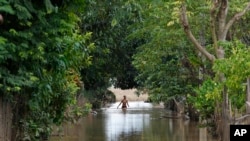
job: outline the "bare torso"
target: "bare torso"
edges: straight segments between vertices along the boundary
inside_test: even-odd
[[[121,102],[122,104],[122,108],[127,108],[127,102],[129,102],[125,99],[124,98]]]

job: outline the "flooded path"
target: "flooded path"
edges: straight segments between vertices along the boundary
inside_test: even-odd
[[[69,132],[70,134],[61,138],[55,137],[51,138],[51,141],[111,141],[215,141],[211,137],[207,132],[205,128],[198,128],[197,123],[192,122],[181,119],[160,118],[166,111],[161,108],[155,108],[151,103],[137,102],[129,102],[130,107],[127,110],[117,109],[118,102],[111,105],[111,107],[100,110],[96,115],[92,114],[85,118],[81,120],[79,124],[72,127]]]

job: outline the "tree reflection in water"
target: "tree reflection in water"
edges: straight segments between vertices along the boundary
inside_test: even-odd
[[[78,137],[75,141],[216,141],[207,134],[206,128],[197,128],[197,123],[187,121],[180,119],[160,118],[165,111],[164,109],[160,108],[154,108],[152,104],[148,103],[140,102],[129,102],[130,107],[126,110],[118,109],[116,108],[119,103],[115,103],[108,108],[100,110],[97,115],[89,115],[89,117],[83,119],[77,127],[76,125],[77,130],[73,130],[80,133],[77,133]],[[67,141],[68,137],[64,137],[63,141]]]

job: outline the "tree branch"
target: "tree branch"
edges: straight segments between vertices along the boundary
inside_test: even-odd
[[[181,23],[185,32],[190,40],[191,40],[197,50],[198,50],[206,57],[211,61],[213,62],[215,60],[215,56],[211,54],[202,46],[201,45],[197,40],[192,33],[189,25],[188,20],[186,13],[186,6],[184,5],[181,6],[180,17],[180,21],[183,23]]]
[[[248,117],[250,117],[250,114],[246,114],[246,115],[240,117],[236,119],[235,118],[235,123],[236,125],[240,123],[242,123],[240,122]]]
[[[220,0],[219,12],[218,14],[219,26],[218,33],[219,31],[218,35],[218,39],[221,40],[223,40],[224,41],[226,37],[226,33],[224,36],[223,32],[224,34],[224,30],[226,23],[226,19],[228,11],[228,0]]]
[[[218,0],[214,0],[213,6],[210,11],[210,18],[211,30],[213,43],[215,51],[216,53],[218,49],[218,45],[217,43],[218,41],[216,31],[216,21],[215,23],[216,19],[216,10],[219,6],[219,4]],[[217,56],[218,58],[218,55]]]
[[[233,19],[230,19],[228,23],[226,25],[224,29],[223,35],[226,35],[228,32],[230,28],[236,20],[239,20],[249,9],[250,11],[250,2],[248,2],[248,3],[244,10],[240,12],[235,14],[232,18]]]

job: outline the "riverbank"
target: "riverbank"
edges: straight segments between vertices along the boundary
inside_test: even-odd
[[[122,100],[124,95],[126,95],[128,101],[147,101],[148,99],[148,94],[142,94],[138,96],[137,94],[136,96],[136,91],[138,90],[134,89],[130,89],[122,90],[119,88],[115,88],[112,87],[108,89],[113,92],[116,97],[116,101],[120,101]]]

